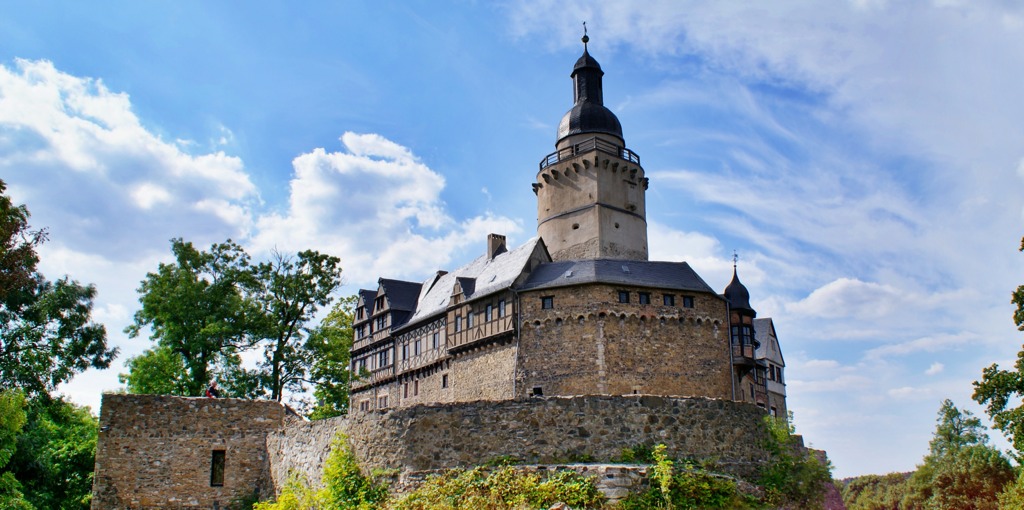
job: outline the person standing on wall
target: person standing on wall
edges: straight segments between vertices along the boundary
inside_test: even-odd
[[[209,387],[206,390],[205,396],[209,398],[220,398],[220,392],[217,387],[217,382],[213,381]]]

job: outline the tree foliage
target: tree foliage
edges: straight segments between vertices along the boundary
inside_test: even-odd
[[[985,411],[993,421],[993,426],[1007,435],[1016,451],[1019,460],[1024,451],[1024,388],[1024,347],[1018,354],[1013,370],[1004,370],[999,368],[998,364],[994,364],[984,369],[981,380],[975,381],[973,399],[979,403],[987,406]],[[1012,294],[1011,301],[1016,307],[1013,315],[1014,321],[1020,331],[1024,331],[1024,285],[1019,285]],[[1024,239],[1022,239],[1020,251],[1024,251]]]
[[[6,390],[0,393],[0,508],[9,509],[31,509],[32,507],[24,498],[21,484],[9,469],[10,462],[17,450],[17,438],[26,422],[25,403],[24,394],[18,391]]]
[[[36,269],[39,259],[35,249],[46,240],[45,230],[31,230],[28,222],[30,215],[25,205],[15,206],[4,193],[6,185],[0,180],[0,387],[23,389],[29,397],[52,392],[58,386],[90,367],[107,368],[116,355],[117,349],[107,349],[105,327],[90,321],[96,290],[92,285],[83,285],[66,277],[50,282]]]
[[[158,345],[181,357],[186,374],[183,380],[183,395],[201,396],[212,379],[211,370],[228,365],[233,355],[251,345],[251,339],[247,335],[247,321],[252,311],[245,300],[243,288],[248,282],[249,257],[240,246],[230,241],[213,245],[209,252],[203,252],[181,239],[173,239],[171,243],[176,262],[167,264],[161,262],[156,273],[148,273],[139,288],[141,308],[134,314],[134,324],[125,329],[129,336],[137,337],[147,326]]]
[[[822,508],[828,483],[832,483],[831,466],[827,461],[823,463],[816,457],[797,443],[791,412],[787,420],[769,416],[764,416],[764,423],[767,429],[768,437],[764,446],[771,456],[770,461],[761,468],[760,483],[766,488],[768,504],[787,504],[806,509]]]
[[[906,494],[909,473],[891,473],[886,475],[868,475],[855,478],[846,483],[842,490],[842,498],[848,510],[900,510],[902,501]]]
[[[28,501],[37,508],[58,510],[88,509],[91,501],[92,479],[98,430],[98,421],[87,408],[59,399],[36,398],[29,402],[26,424],[17,441],[17,450],[9,467],[16,478],[21,481]]]
[[[135,338],[148,329],[156,345],[128,362],[129,372],[120,376],[130,392],[198,396],[215,380],[225,396],[253,398],[266,397],[280,401],[287,392],[304,392],[308,384],[328,375],[311,376],[310,371],[325,348],[338,344],[336,331],[330,327],[310,330],[309,324],[320,309],[333,301],[332,295],[340,285],[340,259],[311,250],[299,252],[293,257],[274,252],[268,262],[254,262],[241,246],[231,241],[212,245],[208,251],[202,251],[181,239],[173,239],[170,244],[176,261],[160,265],[155,273],[148,273],[138,290],[141,306],[127,332]],[[262,354],[258,367],[243,365],[242,354],[256,350]]]
[[[316,403],[310,415],[310,419],[321,419],[346,414],[349,406],[349,386],[351,379],[349,366],[353,335],[352,326],[357,297],[353,295],[340,299],[328,315],[323,319],[318,327],[311,331],[307,341],[307,346],[312,356],[312,364],[310,370],[310,378],[315,385],[314,396]]]
[[[264,387],[269,391],[271,399],[280,401],[285,390],[304,391],[307,373],[312,361],[312,353],[304,343],[304,328],[320,308],[329,304],[332,300],[331,294],[341,285],[340,259],[311,250],[306,250],[298,253],[295,259],[274,252],[271,261],[262,263],[254,268],[253,277],[256,287],[252,297],[258,303],[260,311],[259,323],[254,332],[264,345],[264,358],[261,364],[265,378]]]
[[[1014,479],[1015,473],[1008,460],[996,449],[988,445],[988,437],[981,422],[968,411],[961,411],[948,398],[942,404],[938,413],[936,430],[930,445],[930,452],[907,482],[907,492],[902,501],[902,508],[908,509],[949,510],[969,508],[979,510],[998,509],[998,495],[1006,484]]]

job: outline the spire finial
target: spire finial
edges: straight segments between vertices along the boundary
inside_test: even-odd
[[[734,264],[734,271],[736,270],[737,266],[738,258],[738,254],[736,250],[734,250],[733,260]]]
[[[587,49],[587,44],[589,41],[589,37],[587,33],[586,21],[583,21],[584,35],[581,39],[585,46],[585,53]]]

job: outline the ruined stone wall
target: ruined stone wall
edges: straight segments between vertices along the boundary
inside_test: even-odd
[[[234,399],[219,399],[140,395],[103,394],[100,413],[100,429],[97,445],[92,507],[96,510],[114,509],[223,507],[235,497],[270,490],[266,449],[266,434],[291,421],[287,409],[277,402]],[[211,486],[212,455],[215,450],[224,450],[224,467],[223,486]]]
[[[694,307],[682,307],[682,294],[678,291],[595,284],[524,292],[521,296],[522,325],[517,378],[517,398],[524,398],[538,391],[545,395],[609,394],[648,394],[732,398],[731,367],[729,356],[726,303],[716,296],[694,293]],[[662,306],[664,293],[676,295],[676,306]],[[617,303],[619,290],[630,291],[630,303]],[[638,304],[638,292],[648,292],[651,304]],[[553,308],[543,310],[541,297],[553,297]]]

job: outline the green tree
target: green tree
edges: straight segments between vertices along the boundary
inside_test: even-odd
[[[1024,453],[1024,397],[1024,348],[1019,352],[1013,370],[1004,370],[999,368],[998,364],[994,364],[984,369],[981,380],[975,381],[973,399],[986,407],[986,412],[993,421],[994,428],[1000,430],[1011,440],[1019,461]],[[1024,285],[1019,285],[1012,294],[1011,301],[1016,307],[1013,316],[1014,321],[1020,331],[1024,331]],[[1022,239],[1020,251],[1024,251],[1024,239]]]
[[[938,414],[936,431],[930,444],[930,452],[908,481],[907,492],[902,502],[904,509],[950,510],[959,509],[995,510],[999,508],[997,498],[1004,486],[1014,479],[1014,471],[1008,460],[996,449],[988,445],[988,437],[981,422],[968,411],[961,411],[948,399],[942,403]]]
[[[846,483],[842,490],[843,500],[848,510],[900,510],[901,502],[905,495],[909,473],[891,473],[886,475],[867,475],[855,478]]]
[[[351,377],[349,365],[353,336],[352,326],[357,297],[353,295],[339,300],[331,311],[321,322],[319,326],[310,332],[307,342],[307,348],[312,354],[312,365],[310,369],[310,378],[314,386],[314,396],[316,403],[309,417],[313,419],[321,419],[346,414],[349,406],[349,388]]]
[[[17,438],[26,422],[25,403],[24,394],[18,391],[6,390],[0,393],[0,508],[9,509],[29,509],[34,508],[24,498],[22,491],[22,486],[15,476],[9,469],[10,462],[17,450]]]
[[[265,378],[264,388],[269,391],[271,399],[281,401],[285,390],[304,391],[307,373],[313,359],[312,353],[303,342],[307,324],[321,307],[328,305],[333,299],[331,295],[341,284],[341,274],[340,259],[311,250],[306,250],[298,253],[295,259],[275,252],[269,262],[261,263],[253,269],[253,277],[256,287],[253,297],[260,307],[262,315],[258,336],[263,337],[264,359],[261,365]]]
[[[35,249],[46,240],[45,230],[31,230],[28,222],[30,215],[25,205],[14,206],[9,197],[3,194],[7,186],[0,180],[0,387],[23,389],[29,397],[52,392],[57,386],[90,367],[107,368],[116,355],[117,349],[107,349],[105,327],[90,321],[96,290],[92,285],[83,285],[66,277],[51,283],[36,269],[39,259]]]
[[[17,441],[17,451],[12,459],[10,467],[16,478],[22,482],[27,500],[37,508],[58,510],[88,509],[90,505],[95,452],[98,433],[98,421],[87,407],[79,406],[61,399],[36,398],[29,402],[26,424]]]
[[[126,385],[127,392],[135,394],[178,395],[187,395],[189,391],[185,364],[182,355],[166,346],[159,345],[125,361],[130,372],[119,375],[119,381]]]
[[[217,371],[223,373],[232,366],[239,351],[252,347],[251,322],[257,312],[245,297],[245,290],[253,285],[249,256],[240,246],[229,240],[212,246],[207,253],[180,239],[173,239],[171,243],[176,262],[167,264],[161,263],[156,273],[148,273],[138,290],[141,307],[134,315],[134,324],[125,329],[131,338],[138,337],[147,326],[157,345],[180,357],[186,373],[180,385],[173,381],[161,386],[151,381],[148,387],[172,388],[178,395],[201,396]],[[146,377],[134,370],[124,377],[128,382]],[[162,367],[179,363],[165,358]],[[144,359],[142,365],[161,360]],[[171,356],[165,352],[160,356]]]

